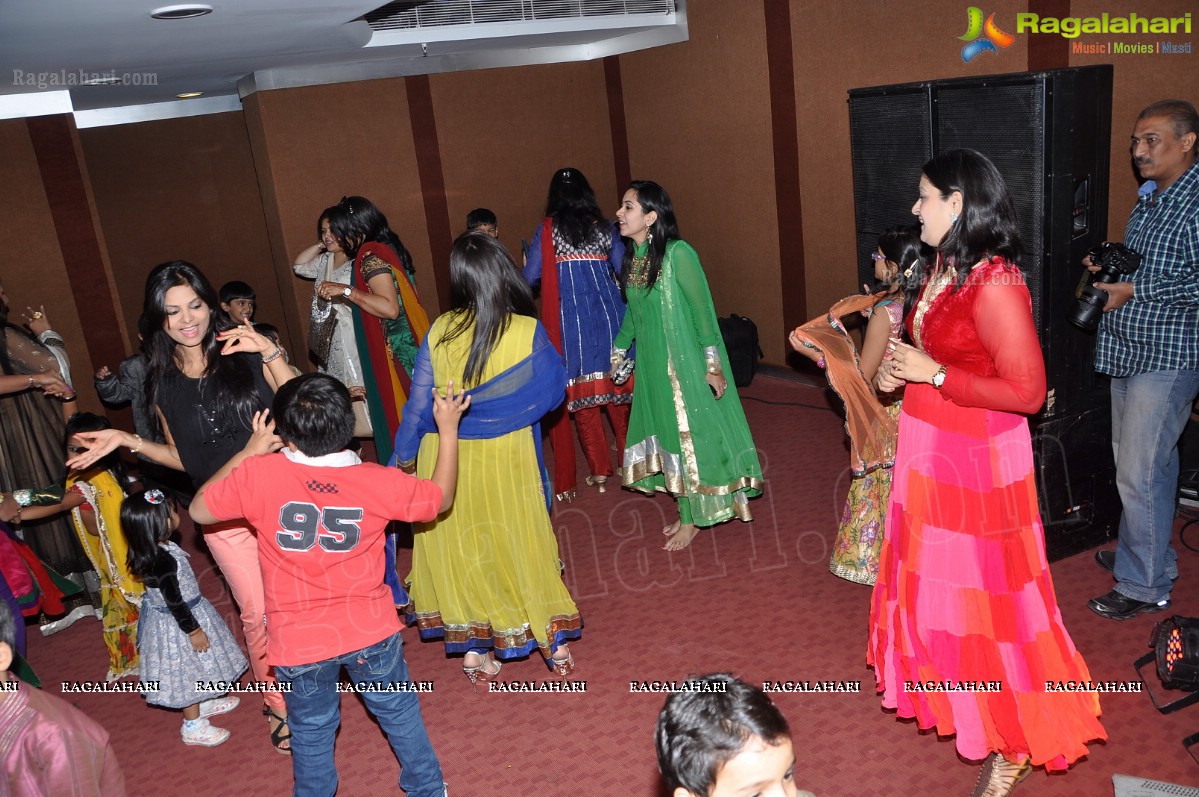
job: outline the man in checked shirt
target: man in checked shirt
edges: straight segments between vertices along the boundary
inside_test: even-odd
[[[1109,294],[1098,333],[1095,370],[1111,376],[1112,432],[1117,471],[1117,485],[1123,506],[1116,551],[1098,551],[1097,562],[1113,573],[1117,583],[1111,592],[1091,600],[1087,606],[1103,617],[1120,620],[1169,608],[1172,581],[1178,576],[1176,553],[1171,543],[1179,467],[1178,443],[1199,387],[1199,167],[1196,162],[1199,116],[1191,102],[1163,99],[1140,113],[1131,136],[1131,154],[1143,184],[1125,230],[1125,245],[1143,255],[1141,268],[1118,283],[1094,285]]]

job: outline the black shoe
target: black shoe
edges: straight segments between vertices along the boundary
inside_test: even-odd
[[[1114,572],[1116,551],[1100,550],[1095,553],[1095,560],[1101,567],[1109,572]]]
[[[1137,601],[1113,590],[1088,602],[1088,607],[1097,614],[1108,619],[1123,620],[1129,619],[1140,613],[1155,613],[1171,607],[1171,601],[1168,597],[1155,602],[1149,601]]]

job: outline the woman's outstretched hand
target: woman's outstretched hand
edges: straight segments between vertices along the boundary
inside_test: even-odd
[[[105,456],[123,445],[130,447],[136,445],[135,437],[128,433],[117,429],[105,429],[91,432],[79,432],[75,435],[88,446],[86,451],[81,452],[66,461],[66,465],[70,468],[77,470],[85,470]]]
[[[252,324],[246,323],[218,333],[217,337],[224,345],[221,350],[222,355],[244,352],[267,354],[274,351],[277,346],[272,340],[254,330]]]

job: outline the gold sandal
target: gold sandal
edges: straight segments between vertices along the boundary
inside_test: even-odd
[[[585,479],[585,483],[590,487],[596,487],[598,493],[606,493],[606,482],[608,477],[604,476],[587,476]]]
[[[999,753],[992,753],[984,762],[971,797],[1006,797],[1011,794],[1017,784],[1031,773],[1032,767],[1030,759],[1026,757],[1019,763],[1012,763]]]

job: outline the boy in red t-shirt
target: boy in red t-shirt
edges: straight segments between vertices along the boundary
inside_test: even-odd
[[[434,414],[441,440],[432,480],[422,480],[396,469],[363,462],[346,448],[355,424],[348,391],[340,382],[324,374],[309,374],[288,381],[276,393],[270,423],[263,412],[254,418],[254,434],[248,445],[200,488],[188,511],[195,522],[205,525],[243,517],[258,531],[259,559],[263,577],[268,635],[268,657],[280,682],[291,684],[286,694],[296,795],[325,797],[337,791],[333,741],[340,721],[338,679],[344,666],[401,762],[400,787],[411,797],[441,797],[445,791],[440,767],[423,725],[417,695],[408,675],[393,597],[385,582],[385,529],[390,520],[430,521],[451,506],[456,486],[458,423],[470,400],[464,393],[442,397],[434,391]]]

